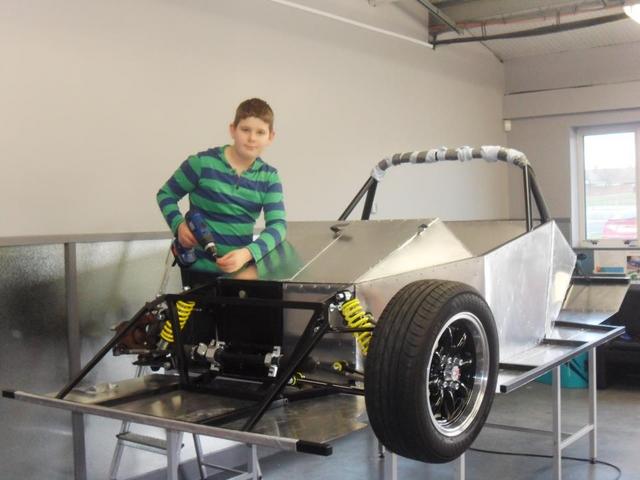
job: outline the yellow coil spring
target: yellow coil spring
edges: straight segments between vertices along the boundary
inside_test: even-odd
[[[196,302],[192,301],[181,301],[176,302],[176,307],[178,314],[178,318],[180,330],[183,329],[193,310],[195,306]],[[174,339],[172,326],[171,323],[168,319],[164,324],[161,334],[160,332],[160,337],[164,340],[169,343],[173,343]]]
[[[365,312],[358,299],[354,298],[343,304],[340,310],[349,328],[363,328],[374,327],[373,319],[370,313]],[[361,332],[353,334],[357,341],[363,355],[367,355],[369,345],[372,336],[372,332]]]

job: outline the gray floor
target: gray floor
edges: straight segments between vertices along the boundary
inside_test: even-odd
[[[311,480],[333,478],[346,479],[383,479],[383,465],[377,454],[377,443],[369,428],[334,442],[334,454],[328,458],[304,454],[280,453],[264,459],[261,464],[265,480],[285,478]],[[640,377],[625,377],[624,381],[598,392],[598,459],[618,465],[622,472],[621,479],[640,479]],[[552,413],[551,386],[539,383],[532,383],[511,394],[497,397],[488,422],[544,429],[550,429]],[[467,452],[467,480],[519,479],[526,480],[553,478],[551,459],[496,455],[476,452]],[[551,438],[540,435],[484,428],[473,446],[482,449],[545,454],[551,453]],[[574,432],[587,422],[587,390],[563,389],[563,432]],[[432,465],[398,458],[398,479],[454,479],[454,470],[452,464]],[[563,480],[605,480],[618,478],[618,473],[610,467],[567,460],[563,461]],[[564,455],[584,458],[588,456],[588,441],[585,437],[566,450]]]

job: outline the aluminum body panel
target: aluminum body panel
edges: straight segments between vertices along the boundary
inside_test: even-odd
[[[406,220],[354,221],[348,222],[289,222],[287,232],[287,243],[289,247],[285,253],[276,249],[265,256],[257,265],[257,279],[262,280],[276,280],[300,283],[351,283],[408,241],[417,233],[420,225],[432,223],[431,219]],[[331,231],[331,226],[341,225],[338,232]],[[272,268],[277,263],[279,268]]]
[[[197,423],[211,417],[231,412],[237,408],[252,405],[251,401],[230,398],[221,396],[214,396],[209,394],[183,391],[175,391],[171,392],[155,394],[152,398],[142,398],[118,405],[114,408],[119,410],[132,412],[164,418],[178,420],[193,423]]]
[[[384,259],[392,252],[400,247],[416,234],[420,225],[429,224],[432,220],[402,220],[360,221],[350,222],[344,227],[336,240],[310,263],[306,265],[303,269],[291,278],[292,281],[310,283],[352,283],[366,272]]]
[[[485,292],[483,271],[484,267],[483,257],[473,257],[456,262],[415,270],[405,273],[363,282],[356,284],[356,294],[366,307],[366,310],[371,312],[375,318],[379,318],[385,307],[391,299],[402,287],[414,281],[432,279],[458,281],[468,284],[480,292]]]
[[[598,325],[609,319],[614,312],[588,312],[572,311],[562,310],[558,316],[558,320],[593,325]]]
[[[14,399],[30,403],[89,414],[182,432],[192,433],[249,444],[269,447],[281,450],[296,451],[299,440],[322,443],[329,442],[355,431],[365,428],[367,424],[361,421],[366,411],[364,398],[352,395],[336,394],[316,399],[294,402],[284,407],[276,407],[266,412],[264,416],[252,432],[241,431],[235,428],[240,425],[231,425],[227,428],[203,425],[173,417],[169,408],[173,405],[177,405],[185,399],[192,399],[197,395],[192,392],[174,392],[173,400],[163,402],[167,409],[161,410],[167,417],[138,411],[146,409],[126,404],[116,407],[107,407],[64,400],[17,391]],[[194,405],[207,399],[201,399],[188,402]],[[208,395],[209,400],[217,401],[221,398]],[[208,410],[215,411],[209,403]],[[163,394],[164,397],[171,398],[170,394]]]
[[[114,407],[105,407],[100,405],[86,404],[53,398],[42,395],[36,395],[20,391],[15,391],[11,393],[16,400],[29,403],[99,416],[112,419],[133,422],[137,424],[162,428],[180,432],[192,433],[245,443],[266,446],[284,450],[296,451],[298,439],[275,437],[259,434],[203,425],[172,419],[148,415],[130,411],[120,410]],[[147,470],[150,465],[147,461]]]
[[[356,284],[394,275],[402,274],[413,271],[460,260],[472,257],[471,253],[449,229],[444,222],[437,219],[423,225],[427,228],[420,228],[401,246],[387,255],[384,259],[369,269],[366,273],[356,280]]]
[[[124,397],[135,395],[167,387],[176,387],[179,383],[179,377],[175,375],[152,374],[142,377],[132,378],[114,382],[107,382],[94,385],[85,385],[77,387],[68,393],[64,399],[85,404],[97,404],[120,399]],[[47,395],[54,398],[57,392],[53,392]]]
[[[268,410],[252,432],[260,434],[289,438],[297,438],[321,443],[333,441],[353,432],[369,426],[366,419],[366,409],[364,397],[354,395],[341,394],[300,401],[293,402],[282,408],[275,408]],[[242,427],[242,421],[228,424],[230,429]]]
[[[80,389],[75,389],[65,398],[65,402],[87,406],[95,406],[100,409],[109,408],[112,418],[125,418],[128,413],[161,419],[197,424],[207,419],[255,403],[251,401],[199,392],[191,392],[177,389],[163,392],[159,389],[177,387],[178,377],[171,375],[152,374],[148,376]],[[250,441],[257,434],[269,437],[282,437],[322,443],[331,441],[367,426],[361,419],[366,418],[366,409],[364,398],[356,395],[337,394],[318,398],[287,403],[286,407],[279,406],[269,409],[251,432],[246,432]],[[222,427],[225,430],[241,430],[246,419],[240,419]],[[118,400],[124,399],[110,407],[100,406],[101,402]],[[43,396],[53,400],[56,394]],[[268,446],[276,446],[269,440]],[[141,397],[142,392],[147,394]]]
[[[572,312],[601,312],[610,316],[617,312],[626,294],[629,284],[619,283],[608,284],[604,283],[592,283],[588,284],[578,283],[572,285],[567,293],[566,300],[563,307],[563,311]]]
[[[548,286],[548,291],[547,298],[548,306],[547,317],[554,321],[558,316],[562,308],[569,287],[571,283],[571,278],[576,262],[576,254],[566,240],[559,228],[554,222],[552,230],[552,261]],[[551,324],[546,327],[546,333],[549,334],[551,330]]]
[[[545,344],[541,343],[530,349],[512,356],[509,363],[535,367],[550,363],[557,359],[569,354],[575,349],[575,346],[569,345]]]
[[[308,265],[312,264],[314,259],[335,242],[340,237],[330,228],[337,223],[333,221],[316,221],[312,222],[287,222],[287,228],[286,249],[280,247],[271,251],[256,264],[257,270],[256,276],[260,280],[288,280],[295,276]]]
[[[526,227],[524,221],[506,220],[479,220],[477,221],[448,221],[444,222],[449,229],[466,247],[475,256],[482,255],[526,233]]]
[[[509,363],[503,363],[499,370],[497,388],[498,393],[509,393],[556,367],[567,362],[578,355],[593,349],[623,334],[624,327],[595,325],[554,326],[548,337],[543,342],[528,350],[514,356]]]
[[[501,361],[508,361],[513,356],[538,344],[549,330],[555,318],[553,315],[557,299],[549,299],[551,278],[555,285],[561,284],[566,274],[570,277],[571,272],[557,271],[556,268],[564,268],[563,262],[559,261],[554,266],[554,235],[557,230],[554,222],[550,222],[485,255],[485,299],[491,308],[498,328]],[[565,255],[560,253],[559,258],[564,259]]]
[[[396,292],[409,282],[425,279],[435,279],[459,281],[474,287],[485,298],[493,313],[500,341],[500,359],[505,362],[512,356],[538,344],[550,329],[559,312],[573,266],[573,252],[552,221],[530,232],[494,248],[485,255],[425,268],[383,278],[371,279],[356,283],[357,295],[365,300],[367,309],[377,317]],[[446,253],[451,229],[434,229],[432,238],[426,235],[425,240],[436,239],[434,249],[443,248]],[[461,222],[456,228],[458,232],[464,229],[469,238],[476,223],[486,236],[492,222]],[[520,227],[512,222],[496,222],[497,230],[503,232],[496,236],[502,241],[506,231],[517,232]],[[487,240],[476,243],[476,249],[481,243],[485,249],[492,244]],[[402,249],[394,252],[400,256]]]
[[[591,342],[598,341],[602,336],[602,331],[589,329],[589,328],[554,326],[551,331],[546,337],[546,339],[553,340],[567,340],[583,342]]]

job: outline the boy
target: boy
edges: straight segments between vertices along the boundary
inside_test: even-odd
[[[195,208],[204,214],[217,246],[218,258],[215,264],[203,250],[196,248],[197,261],[189,268],[198,272],[223,273],[235,272],[251,261],[257,261],[283,241],[286,235],[286,223],[281,182],[277,170],[264,162],[260,157],[263,150],[272,143],[275,133],[273,129],[273,111],[265,101],[255,98],[243,101],[237,108],[234,120],[228,128],[234,144],[214,148],[188,157],[157,193],[157,202],[166,221],[179,242],[187,249],[198,245],[196,240],[186,224],[176,202],[188,193],[190,208]],[[253,242],[253,229],[262,209],[265,217],[265,228]]]

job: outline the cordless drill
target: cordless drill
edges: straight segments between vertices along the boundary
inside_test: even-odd
[[[217,250],[212,233],[209,229],[207,225],[203,214],[196,210],[190,210],[185,216],[185,220],[188,227],[191,231],[199,244],[204,250],[211,255],[211,259],[215,262],[217,258]],[[194,248],[184,248],[176,236],[173,242],[171,249],[177,263],[180,267],[187,268],[194,264],[197,260]]]

